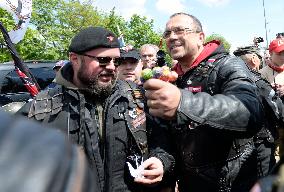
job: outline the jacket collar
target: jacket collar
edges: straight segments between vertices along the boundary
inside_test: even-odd
[[[209,57],[216,54],[223,52],[225,52],[224,48],[219,41],[215,40],[209,42],[205,44],[204,43],[204,48],[202,52],[200,54],[192,64],[190,68],[188,69],[190,70],[196,67],[203,61]],[[180,76],[181,76],[185,73],[182,70],[181,66],[178,62],[173,68],[174,71]]]
[[[56,76],[54,82],[63,86],[70,89],[77,89],[79,88],[75,86],[72,81],[74,73],[71,62],[69,62],[60,69],[56,74]]]

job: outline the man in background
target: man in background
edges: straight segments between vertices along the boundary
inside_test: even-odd
[[[280,110],[282,112],[283,106],[281,100],[276,94],[269,82],[263,79],[258,71],[261,64],[262,58],[260,54],[260,50],[255,46],[248,46],[244,47],[240,47],[233,52],[234,55],[240,57],[247,65],[250,68],[253,75],[253,78],[257,86],[260,97],[265,115],[263,121],[264,122],[261,130],[257,134],[254,138],[254,142],[257,154],[258,168],[258,172],[259,178],[266,176],[271,170],[274,166],[276,162],[275,156],[276,145],[276,141],[278,138],[278,128],[280,121],[278,118]],[[277,159],[279,159],[279,155],[277,152]]]
[[[239,56],[247,65],[249,68],[257,72],[258,72],[261,67],[262,61],[262,57],[259,50],[256,46],[248,46],[244,47],[240,47],[232,53],[236,56]]]
[[[159,50],[158,46],[151,44],[145,44],[141,46],[140,51],[141,58],[143,66],[143,68],[151,68],[151,69],[155,67],[156,66],[157,58],[157,53]]]
[[[59,68],[61,68],[70,61],[67,60],[60,60],[57,62],[56,63],[53,68],[54,71],[57,72],[61,69]]]
[[[276,34],[276,38],[284,38],[284,32],[280,33],[278,33]]]
[[[260,70],[260,72],[263,78],[270,82],[272,86],[279,95],[283,101],[284,99],[284,39],[282,38],[277,38],[271,42],[269,46],[270,60],[267,61],[267,66],[266,66]]]
[[[121,50],[120,55],[121,53],[121,63],[118,67],[118,79],[125,80],[129,80],[134,82],[138,84],[140,84],[140,79],[143,66],[141,61],[140,58],[140,54],[138,50],[134,48],[130,50]]]
[[[68,60],[60,60],[57,62],[56,63],[53,68],[53,71],[55,72],[55,76],[63,66],[69,62]],[[57,85],[55,81],[57,80],[54,79],[51,84],[49,84],[46,88],[46,89],[50,89],[55,87]]]

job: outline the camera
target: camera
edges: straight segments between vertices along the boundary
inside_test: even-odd
[[[264,42],[264,39],[261,37],[257,37],[255,38],[254,39],[254,43],[257,43],[255,44],[259,43]]]
[[[278,33],[276,34],[276,38],[280,38],[284,37],[284,32],[282,33]]]
[[[166,58],[166,54],[163,50],[159,50],[157,53],[157,61],[156,62],[159,67],[162,67],[168,64],[166,64],[165,56]]]

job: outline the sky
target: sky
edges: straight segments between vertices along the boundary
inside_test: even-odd
[[[222,35],[231,45],[231,51],[234,51],[237,47],[249,45],[253,44],[254,37],[263,37],[265,43],[260,43],[260,47],[266,47],[269,42],[275,38],[277,33],[284,32],[284,0],[94,0],[94,4],[99,10],[108,11],[115,7],[116,13],[120,15],[127,20],[134,14],[138,14],[154,20],[154,29],[157,31],[164,31],[166,23],[168,20],[170,15],[177,12],[184,12],[195,16],[201,21],[206,37],[214,33]],[[267,34],[267,43],[266,40],[266,32]],[[264,10],[266,16],[264,18]],[[265,28],[265,22],[266,24],[266,31]]]

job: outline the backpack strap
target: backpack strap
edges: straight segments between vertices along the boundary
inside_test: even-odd
[[[223,53],[221,54],[215,55],[206,61],[205,67],[206,66],[208,66],[207,74],[206,85],[205,87],[208,89],[205,91],[211,95],[214,95],[217,91],[215,85],[215,81],[217,77],[218,67],[217,67],[223,57],[224,58],[229,54],[225,54]]]

